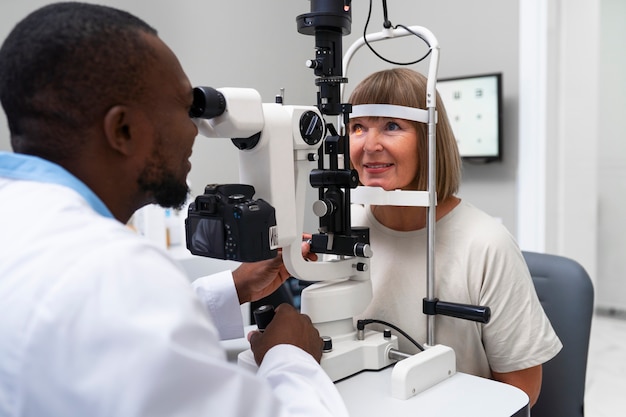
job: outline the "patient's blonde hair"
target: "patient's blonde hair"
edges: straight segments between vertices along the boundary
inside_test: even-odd
[[[426,101],[426,89],[427,79],[421,73],[405,68],[396,68],[377,72],[370,75],[357,85],[351,95],[349,102],[354,105],[363,104],[391,104],[425,109]],[[461,161],[456,141],[447,117],[446,110],[437,92],[436,108],[438,115],[438,122],[436,126],[436,185],[437,199],[441,201],[455,194],[459,188],[461,176]],[[417,133],[418,170],[413,184],[417,190],[426,190],[428,183],[428,127],[426,123],[414,122]]]

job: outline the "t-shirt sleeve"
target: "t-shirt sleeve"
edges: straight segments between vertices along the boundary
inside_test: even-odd
[[[490,243],[486,247],[484,255],[483,274],[483,284],[481,292],[481,304],[489,306],[492,314],[491,321],[483,327],[483,343],[492,370],[501,373],[524,369],[544,363],[556,355],[560,350],[562,345],[543,310],[535,290],[529,271],[519,248],[516,243],[506,230],[503,228],[491,235]]]

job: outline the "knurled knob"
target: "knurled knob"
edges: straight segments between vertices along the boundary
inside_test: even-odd
[[[267,326],[271,321],[275,314],[273,305],[264,305],[254,310],[253,314],[259,331],[264,331]]]

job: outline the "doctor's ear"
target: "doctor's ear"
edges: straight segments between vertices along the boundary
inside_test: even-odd
[[[136,151],[140,137],[140,133],[142,130],[142,119],[137,110],[125,105],[117,105],[110,108],[105,115],[103,122],[104,133],[108,144],[113,149],[125,155],[129,155]]]

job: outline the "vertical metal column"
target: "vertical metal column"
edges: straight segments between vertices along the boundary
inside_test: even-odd
[[[436,213],[436,198],[437,200],[436,187],[436,111],[435,107],[428,107],[428,188],[429,204],[427,210],[427,299],[431,300],[435,298],[435,235]],[[435,344],[435,315],[427,315],[427,343],[430,347]]]

